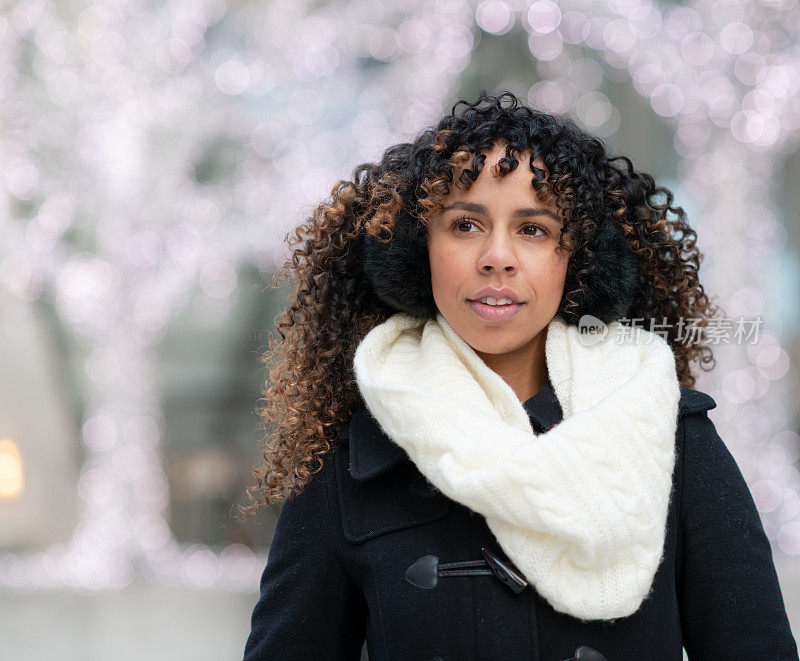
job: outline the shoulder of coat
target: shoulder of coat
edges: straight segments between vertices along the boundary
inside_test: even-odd
[[[678,405],[679,411],[679,415],[685,415],[693,413],[705,411],[715,408],[717,405],[716,401],[707,393],[682,386],[680,386],[680,397]]]

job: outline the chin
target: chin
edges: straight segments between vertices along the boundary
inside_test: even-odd
[[[510,353],[514,351],[517,345],[510,346],[506,345],[498,347],[496,346],[474,346],[470,345],[477,354],[484,355],[502,355]]]
[[[520,337],[518,332],[498,328],[490,329],[486,325],[470,324],[469,329],[463,333],[456,327],[456,331],[477,353],[498,355],[511,352],[525,344],[525,338]]]

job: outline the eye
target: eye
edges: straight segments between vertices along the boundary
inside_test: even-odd
[[[464,232],[460,230],[460,226],[467,225],[475,225],[474,220],[469,218],[465,216],[461,216],[453,220],[451,224],[451,228],[456,230],[459,233],[465,234],[470,232]]]
[[[545,228],[539,225],[532,224],[530,225],[526,225],[524,229],[529,229],[540,230],[544,233],[540,235],[531,234],[530,236],[545,236],[549,234],[549,231]]]

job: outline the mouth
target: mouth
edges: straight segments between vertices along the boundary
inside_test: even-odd
[[[525,304],[524,302],[494,305],[483,303],[477,300],[473,300],[467,299],[468,304],[474,313],[485,321],[497,322],[506,321],[514,317]]]

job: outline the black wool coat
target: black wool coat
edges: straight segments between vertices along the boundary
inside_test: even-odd
[[[389,439],[363,405],[340,430],[339,440],[302,493],[284,502],[276,527],[244,651],[244,661],[359,659],[365,639],[371,661],[428,661],[533,660],[682,661],[682,646],[691,661],[798,661],[797,647],[790,628],[768,541],[746,481],[706,412],[717,405],[708,394],[682,387],[676,436],[676,457],[663,558],[656,574],[652,592],[634,614],[611,621],[583,621],[554,610],[529,584],[516,592],[507,572],[491,570],[482,549],[515,570],[481,515],[444,496],[424,478],[402,448]],[[562,411],[550,382],[523,404],[537,433],[548,430],[562,419]],[[441,567],[472,560],[473,567]]]

